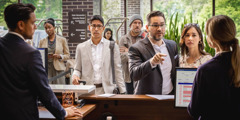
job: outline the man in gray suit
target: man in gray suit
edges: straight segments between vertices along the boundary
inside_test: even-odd
[[[72,83],[75,84],[79,84],[79,80],[84,81],[86,81],[86,84],[91,85],[95,85],[96,87],[96,94],[113,93],[113,90],[115,86],[113,83],[112,76],[111,56],[110,51],[109,44],[110,46],[110,41],[101,36],[105,28],[104,26],[104,22],[103,18],[99,15],[94,15],[89,21],[89,25],[88,27],[91,33],[91,39],[90,39],[85,42],[79,44],[76,49],[75,65],[72,79]],[[119,87],[120,93],[125,93],[126,91],[125,85],[123,79],[122,71],[121,66],[121,62],[119,48],[115,43],[114,50],[114,62],[115,78],[117,86]]]
[[[130,47],[129,52],[129,56],[130,76],[133,81],[135,81],[134,85],[135,89],[135,94],[173,94],[174,89],[175,73],[176,60],[175,59],[178,53],[177,44],[173,41],[164,39],[165,29],[166,23],[165,18],[163,13],[159,11],[153,11],[147,15],[147,20],[148,24],[146,26],[149,35],[145,39],[141,40]]]

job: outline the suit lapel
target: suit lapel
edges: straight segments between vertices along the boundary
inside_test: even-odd
[[[156,54],[152,45],[149,39],[146,37],[144,41],[146,46],[146,48],[149,52],[151,54],[151,58],[152,57]],[[156,68],[160,73],[161,75],[161,70],[159,65],[157,65]],[[149,59],[150,59],[150,58],[149,57]]]
[[[170,56],[170,57],[172,63],[172,65],[173,67],[174,57],[173,55],[174,55],[173,51],[173,47],[172,49],[169,42],[168,44],[168,41],[164,39],[163,39],[166,44],[167,49]]]
[[[85,49],[89,58],[89,59],[92,64],[93,67],[92,51],[91,46],[91,39],[87,41],[86,44]]]
[[[155,52],[151,43],[147,37],[146,37],[143,42],[145,43],[146,47],[147,51],[148,50],[152,57],[155,55]]]

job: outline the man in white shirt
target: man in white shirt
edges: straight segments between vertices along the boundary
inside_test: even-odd
[[[145,39],[141,40],[130,47],[129,52],[129,62],[130,76],[133,81],[135,81],[134,86],[135,84],[135,94],[173,94],[174,89],[175,73],[175,67],[177,63],[176,60],[178,52],[177,45],[174,41],[164,39],[165,29],[166,24],[164,14],[159,11],[153,11],[147,15],[147,19],[148,23],[146,26],[147,32],[148,30],[148,35]]]
[[[72,83],[76,85],[77,84],[79,84],[79,80],[84,81],[86,81],[87,86],[88,85],[95,85],[96,87],[96,94],[113,93],[113,90],[115,86],[113,82],[112,75],[111,57],[109,45],[110,45],[110,41],[101,36],[105,28],[104,26],[104,22],[103,18],[99,15],[93,15],[89,21],[89,23],[88,27],[91,33],[91,38],[85,42],[79,44],[76,49],[75,65],[72,79]],[[120,93],[125,93],[126,91],[121,68],[121,62],[119,48],[115,43],[114,50],[114,66],[116,85],[119,87]]]

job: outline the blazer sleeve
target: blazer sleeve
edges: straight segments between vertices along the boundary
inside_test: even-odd
[[[177,44],[175,42],[174,47],[174,54],[175,66],[178,67],[179,67],[179,57]]]
[[[196,74],[193,85],[192,92],[191,100],[189,104],[187,109],[189,114],[195,119],[198,119],[200,117],[202,110],[201,105],[202,107],[202,98],[204,98],[203,94],[204,95],[205,94],[201,93],[201,92],[203,88],[202,88],[203,86],[201,82],[204,78],[205,79],[201,71],[198,71]]]
[[[121,93],[125,93],[126,91],[125,83],[124,83],[122,71],[121,65],[120,54],[119,48],[117,44],[115,42],[114,53],[114,64],[115,72],[116,84],[118,85],[120,92]]]
[[[137,81],[143,78],[153,71],[153,70],[157,68],[156,67],[154,68],[153,69],[150,63],[150,59],[146,61],[143,61],[142,59],[143,53],[140,52],[136,47],[137,46],[132,47],[130,47],[129,52],[129,66],[130,76],[132,80]]]
[[[81,51],[81,45],[79,44],[76,49],[75,59],[75,63],[74,70],[75,72],[75,70],[79,72],[80,74],[79,73],[79,78],[81,78],[82,72],[82,64]]]
[[[48,78],[44,68],[42,65],[42,60],[40,56],[41,56],[39,51],[35,50],[34,52],[31,52],[30,56],[29,54],[29,59],[30,59],[28,63],[27,68],[29,74],[31,86],[35,88],[34,89],[38,95],[40,100],[51,113],[58,119],[59,119],[63,120],[65,116],[66,112],[57,99],[55,95],[51,89],[48,83]]]
[[[63,56],[62,60],[65,61],[69,59],[70,57],[69,49],[67,41],[64,37],[62,40],[63,52],[62,58]]]

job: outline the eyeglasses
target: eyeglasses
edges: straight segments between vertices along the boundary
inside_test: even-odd
[[[89,25],[94,29],[96,29],[96,28],[100,29],[104,26],[103,25],[99,25],[91,24],[93,25]]]
[[[184,28],[187,27],[191,26],[195,26],[199,28],[201,27],[196,23],[188,23],[184,25]]]
[[[148,26],[152,26],[152,27],[157,29],[158,28],[160,27],[162,29],[166,27],[166,24],[159,25],[155,24],[157,25],[150,25]]]

